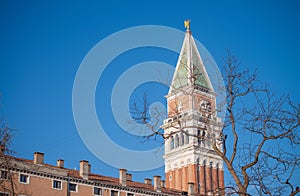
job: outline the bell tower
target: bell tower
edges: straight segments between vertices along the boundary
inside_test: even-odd
[[[190,28],[190,20],[184,22],[186,29],[185,36],[168,95],[166,95],[168,107],[168,118],[164,120],[163,126],[165,138],[165,165],[166,187],[188,192],[188,184],[194,184],[195,195],[223,195],[224,182],[223,163],[221,158],[216,154],[211,145],[211,143],[220,138],[222,123],[216,112],[216,95],[192,35]],[[220,150],[222,146],[221,140],[218,140],[217,145]]]

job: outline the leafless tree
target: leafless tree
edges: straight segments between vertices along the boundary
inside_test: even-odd
[[[0,119],[0,188],[2,192],[8,193],[13,196],[16,195],[15,191],[14,178],[13,180],[12,167],[10,157],[13,153],[14,152],[10,149],[10,145],[12,141],[14,130],[15,129],[11,128],[3,116]]]
[[[294,103],[288,95],[284,95],[272,94],[269,87],[261,84],[257,78],[256,72],[251,72],[248,70],[241,71],[240,63],[238,59],[228,52],[222,71],[225,89],[220,89],[226,92],[226,112],[225,119],[222,125],[222,131],[216,134],[212,137],[213,130],[211,130],[209,125],[212,115],[218,111],[204,110],[199,110],[203,114],[200,121],[205,122],[206,126],[198,127],[199,130],[206,130],[207,134],[191,135],[201,140],[209,142],[214,151],[222,158],[233,180],[234,184],[228,184],[227,189],[227,194],[252,195],[295,195],[300,193],[299,183],[300,169],[299,143],[300,143],[299,133],[300,117],[300,103]],[[178,109],[179,103],[176,103],[173,109],[176,112],[172,114],[162,114],[158,111],[150,111],[149,104],[145,95],[140,103],[135,102],[131,107],[132,116],[135,122],[144,124],[153,132],[145,137],[148,139],[158,135],[166,139],[172,136],[175,132],[166,135],[162,129],[157,129],[158,125],[158,120],[161,115],[176,117],[176,121],[172,121],[171,126],[176,127],[177,132],[183,132],[187,134],[184,130],[188,128],[184,122],[180,117],[181,113]],[[193,93],[193,89],[184,93]],[[156,115],[149,115],[150,112]]]

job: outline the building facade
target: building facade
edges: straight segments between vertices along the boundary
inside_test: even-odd
[[[161,176],[154,176],[153,180],[146,178],[144,183],[132,181],[132,175],[127,173],[126,169],[119,169],[119,178],[115,178],[91,173],[91,166],[88,161],[82,160],[79,164],[79,170],[69,169],[64,167],[64,160],[57,160],[57,165],[51,165],[44,163],[44,154],[39,152],[35,152],[33,160],[30,160],[7,156],[1,158],[0,161],[1,165],[0,196],[73,196],[146,196],[150,195],[155,196],[163,196],[182,195],[182,192],[174,189],[169,189],[165,187],[165,181],[161,180]]]
[[[167,96],[168,112],[168,117],[164,122],[163,126],[165,137],[165,165],[166,187],[183,191],[188,192],[190,183],[194,183],[194,192],[198,195],[212,195],[221,194],[224,187],[223,160],[214,152],[211,144],[221,136],[222,124],[221,119],[217,116],[216,107],[216,95],[203,63],[189,27],[189,21],[185,21],[187,29],[170,88]],[[217,146],[220,150],[223,147],[220,141]]]

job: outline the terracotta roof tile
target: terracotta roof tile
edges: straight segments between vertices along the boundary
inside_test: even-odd
[[[88,179],[91,180],[98,181],[104,183],[116,185],[119,185],[119,179],[117,178],[105,176],[98,174],[93,174],[93,173],[89,175]],[[140,182],[133,181],[129,180],[127,180],[127,187],[129,187],[141,189],[149,191],[154,191],[154,187],[151,185]],[[67,170],[68,174],[70,177],[82,179],[81,175],[80,177],[80,172],[77,170],[65,168],[63,168],[56,166],[48,164],[41,164],[41,165],[46,167],[57,168]],[[174,189],[162,188],[162,192],[174,195],[179,195],[182,193],[179,191]],[[17,161],[25,162],[30,164],[34,164],[33,161],[34,160],[23,159],[25,158],[19,158],[11,156],[6,156],[9,158],[13,159]]]

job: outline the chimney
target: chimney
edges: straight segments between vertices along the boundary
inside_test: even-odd
[[[57,162],[57,167],[64,168],[64,160],[62,159],[58,159]]]
[[[161,190],[161,176],[154,176],[154,190],[160,192]]]
[[[127,173],[126,176],[127,181],[132,181],[132,174]]]
[[[34,164],[44,164],[44,153],[39,152],[35,152],[34,155],[34,161],[33,159]]]
[[[161,180],[161,188],[165,188],[165,180]]]
[[[126,181],[127,173],[126,175],[127,171],[126,169],[119,169],[119,182],[122,186],[126,186]]]
[[[144,180],[145,184],[150,185],[152,185],[152,180],[148,178],[145,178]]]
[[[195,192],[194,194],[194,183],[193,182],[189,182],[188,185],[188,196],[194,196]]]
[[[88,177],[90,173],[90,166],[89,162],[85,160],[81,160],[80,163],[80,176],[85,179],[88,179]]]

